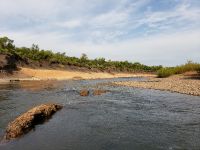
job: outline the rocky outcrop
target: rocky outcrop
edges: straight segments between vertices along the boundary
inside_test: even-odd
[[[88,96],[89,94],[89,90],[81,90],[80,92],[80,96]]]
[[[31,130],[34,126],[38,124],[43,122],[48,119],[57,111],[62,108],[62,106],[55,104],[42,104],[38,106],[31,109],[25,113],[16,118],[14,121],[10,122],[7,128],[6,127],[6,132],[4,138],[4,140],[10,140],[19,137],[24,134]]]
[[[103,94],[109,91],[106,90],[97,89],[93,91],[93,95],[95,96]]]

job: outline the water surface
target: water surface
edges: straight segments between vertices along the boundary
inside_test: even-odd
[[[47,102],[53,102],[63,104],[64,108],[58,112],[47,122],[37,126],[27,134],[20,138],[0,145],[0,149],[5,150],[82,150],[122,150],[145,149],[155,150],[160,149],[172,150],[175,149],[200,149],[200,97],[190,96],[181,94],[155,90],[141,89],[126,87],[116,87],[102,84],[115,80],[119,81],[126,80],[142,80],[142,78],[120,78],[118,79],[90,80],[55,82],[34,82],[16,83],[0,86],[0,136],[3,136],[7,124],[17,116],[26,111],[34,106]],[[111,91],[100,96],[94,96],[91,94],[87,97],[83,97],[79,96],[79,89],[87,88],[91,91],[96,88],[106,89]]]

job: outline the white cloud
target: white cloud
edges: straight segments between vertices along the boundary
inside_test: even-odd
[[[128,16],[128,13],[124,12],[119,12],[113,11],[108,13],[102,14],[101,14],[93,19],[91,22],[91,24],[92,24],[97,27],[103,27],[107,26],[108,27],[112,27],[120,24],[127,20]]]
[[[55,6],[57,6],[57,4],[55,0],[42,0],[44,1],[38,0],[31,1],[23,0],[3,0],[3,3],[1,0],[0,11],[1,17],[11,17],[20,15],[21,16],[26,16],[30,18],[33,17],[46,17],[56,12],[54,11],[57,10]]]
[[[59,27],[69,28],[70,29],[80,27],[82,24],[81,20],[68,20],[70,21],[58,22],[54,24]]]
[[[175,29],[177,28],[173,26],[175,26],[178,24],[182,24],[182,26],[185,26],[185,24],[190,25],[192,24],[194,27],[194,24],[200,24],[200,11],[199,7],[195,8],[196,7],[191,7],[190,4],[185,2],[186,3],[182,3],[177,6],[172,10],[162,11],[162,10],[154,12],[155,11],[148,11],[144,17],[143,19],[138,19],[138,24],[143,25],[141,24],[145,24],[152,28],[171,29],[175,28]]]
[[[169,9],[153,9],[155,6],[152,0],[102,0],[93,1],[91,0],[35,0],[30,1],[24,0],[1,0],[0,11],[0,34],[4,36],[8,36],[16,41],[16,45],[23,46],[29,46],[33,43],[39,44],[41,48],[54,49],[58,51],[66,51],[70,55],[80,56],[82,52],[88,54],[91,58],[100,57],[105,57],[109,59],[121,60],[138,61],[147,64],[175,64],[182,63],[188,59],[200,60],[200,45],[198,39],[200,39],[200,6],[193,4],[190,0],[176,1],[178,3]],[[174,2],[173,0],[169,2]]]
[[[200,41],[199,43],[200,35],[200,30],[193,30],[195,31],[190,31],[165,35],[161,34],[159,35],[136,39],[131,39],[127,41],[112,43],[97,44],[86,42],[85,43],[81,42],[75,42],[65,41],[62,36],[56,33],[46,34],[41,37],[38,35],[32,35],[32,33],[7,33],[12,39],[16,39],[15,42],[18,46],[29,46],[33,43],[39,44],[41,48],[48,49],[53,49],[59,51],[65,52],[69,55],[74,56],[79,56],[83,53],[87,53],[90,58],[103,57],[108,58],[106,59],[122,60],[137,61],[141,62],[145,64],[156,65],[171,65],[180,64],[185,62],[189,60],[199,61],[200,52],[199,47],[200,49]],[[25,40],[24,37],[28,37]]]

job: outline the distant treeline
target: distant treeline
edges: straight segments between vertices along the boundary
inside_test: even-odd
[[[17,47],[14,45],[14,41],[10,39],[7,37],[1,37],[0,40],[0,53],[3,54],[7,54],[14,55],[21,58],[22,59],[27,59],[33,61],[47,61],[51,64],[52,63],[58,63],[64,65],[69,65],[88,68],[89,69],[98,69],[104,71],[117,71],[138,72],[157,72],[160,68],[161,70],[162,66],[149,66],[141,64],[137,62],[133,63],[126,61],[117,61],[105,60],[105,58],[88,59],[87,55],[86,54],[82,54],[81,58],[65,56],[67,55],[64,53],[55,53],[50,50],[43,50],[39,49],[38,45],[33,44],[31,48],[23,47]]]

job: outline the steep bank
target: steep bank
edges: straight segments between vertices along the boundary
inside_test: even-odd
[[[112,78],[125,77],[146,76],[152,76],[152,74],[144,73],[135,73],[124,71],[116,71],[111,69],[109,70],[103,70],[95,68],[89,68],[77,66],[66,64],[64,65],[60,63],[52,63],[48,61],[33,61],[29,59],[23,59],[15,55],[7,54],[0,54],[0,83],[6,83],[11,81],[28,80],[53,80],[80,79],[89,79]]]
[[[175,75],[168,78],[158,78],[152,77],[150,78],[146,81],[135,81],[119,82],[115,82],[113,83],[114,85],[127,86],[139,88],[151,89],[164,90],[174,92],[191,95],[200,96],[200,80],[199,76],[195,76],[179,75]]]
[[[19,70],[14,72],[13,73],[13,74],[8,76],[8,75],[1,76],[1,80],[7,80],[11,79],[22,80],[59,80],[76,79],[94,79],[109,78],[128,77],[148,76],[154,76],[151,74],[131,73],[116,73],[100,72],[82,71],[65,70],[41,69],[23,68],[19,68]]]
[[[134,73],[130,73],[130,72],[125,73],[125,71],[119,71],[103,70],[105,71],[95,68],[89,68],[77,66],[66,64],[64,65],[60,63],[52,63],[48,61],[33,61],[29,59],[23,59],[18,56],[19,55],[5,54],[0,54],[0,83],[8,83],[12,81],[29,80],[57,80],[78,79],[91,79],[112,78],[125,77],[146,76],[151,76],[151,74]]]

